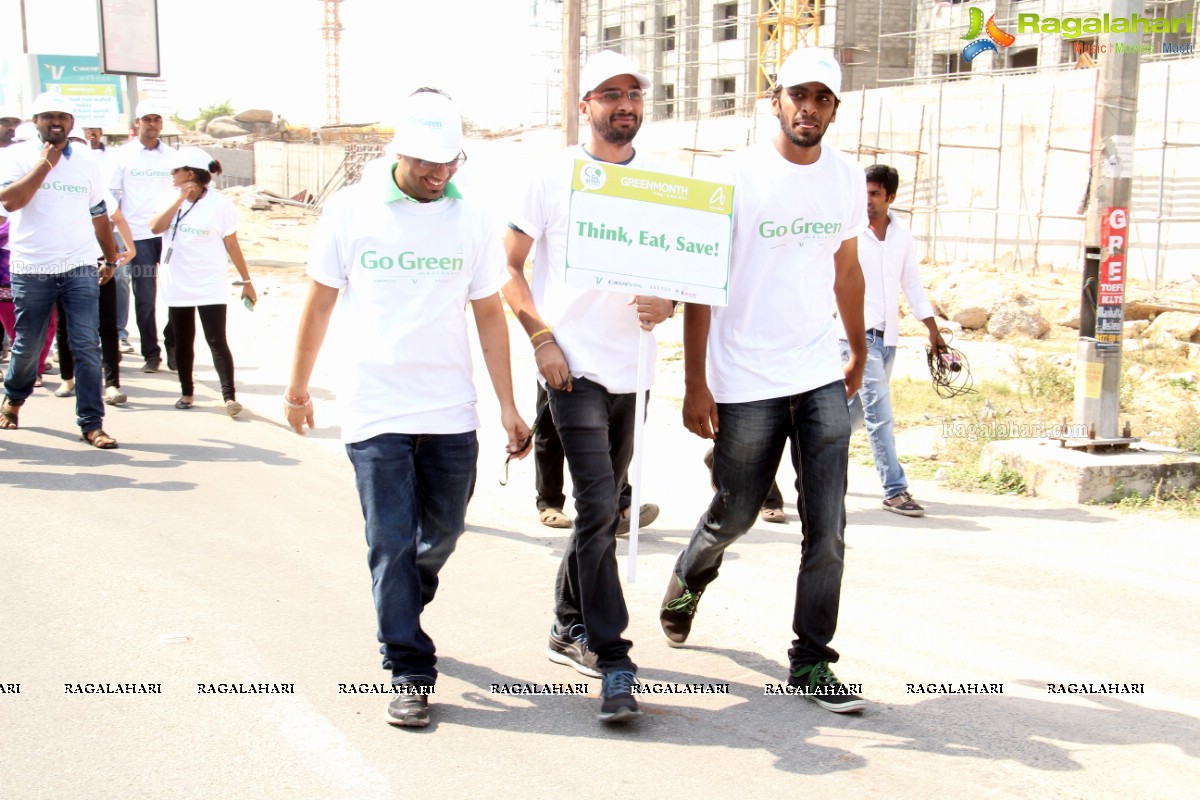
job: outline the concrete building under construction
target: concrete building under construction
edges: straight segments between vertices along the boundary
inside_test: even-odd
[[[653,0],[583,0],[582,45],[584,55],[610,48],[634,57],[651,76],[654,86],[646,117],[653,120],[709,118],[746,113],[769,87],[781,58],[800,46],[832,47],[844,67],[843,90],[860,90],[895,84],[967,79],[973,75],[1069,69],[1094,66],[1098,33],[1067,37],[1045,22],[1033,29],[1028,19],[1104,18],[1107,4],[1099,0],[987,0],[977,3],[925,0],[909,4],[869,0]],[[1198,0],[1160,0],[1148,3],[1137,24],[1144,31],[1142,59],[1153,60],[1194,57]],[[994,18],[1001,43],[981,43],[976,53],[963,52],[973,38],[987,40],[984,22]],[[561,3],[534,3],[543,7],[538,24],[553,27],[561,18]]]

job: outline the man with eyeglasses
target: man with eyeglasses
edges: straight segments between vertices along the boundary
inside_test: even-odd
[[[393,694],[385,719],[392,725],[418,727],[429,724],[428,701],[438,676],[433,639],[421,628],[421,611],[434,598],[440,572],[464,529],[466,509],[475,484],[479,422],[464,307],[470,302],[484,358],[500,407],[509,455],[525,456],[530,432],[513,400],[506,317],[498,291],[509,281],[498,236],[477,205],[465,201],[452,180],[464,157],[461,116],[453,102],[439,90],[423,88],[405,100],[390,151],[397,158],[389,171],[371,171],[367,180],[338,192],[326,204],[311,247],[308,270],[311,281],[300,322],[290,382],[284,396],[286,421],[298,434],[315,424],[308,382],[340,292],[345,339],[352,344],[342,355],[346,376],[337,393],[343,405],[342,438],[354,469],[364,520],[383,667],[390,671]]]
[[[602,680],[600,721],[617,723],[638,715],[636,666],[628,654],[632,643],[621,636],[629,621],[614,550],[619,518],[619,487],[632,455],[640,330],[649,330],[673,314],[673,301],[649,296],[630,296],[565,285],[565,258],[571,182],[575,161],[581,158],[654,170],[652,162],[635,152],[633,142],[643,119],[644,95],[651,83],[632,60],[610,50],[591,56],[582,72],[580,110],[590,126],[590,141],[557,154],[535,178],[517,206],[506,240],[510,281],[504,295],[529,336],[541,382],[549,395],[549,407],[571,474],[577,515],[558,573],[553,624],[547,651],[550,659]],[[525,262],[536,241],[531,289],[524,275]],[[644,336],[646,364],[654,364],[654,340]]]
[[[839,656],[829,645],[836,629],[843,569],[846,477],[851,426],[846,402],[860,387],[867,354],[863,322],[864,281],[857,254],[858,235],[867,227],[867,200],[861,166],[821,140],[837,116],[842,70],[828,49],[803,48],[790,55],[781,67],[770,105],[781,127],[772,138],[721,159],[719,180],[735,185],[734,228],[727,307],[687,305],[684,324],[685,379],[684,424],[691,432],[715,442],[712,475],[716,493],[673,569],[660,610],[660,624],[670,646],[687,643],[702,592],[717,578],[725,550],[753,525],[770,487],[787,443],[798,475],[797,507],[802,525],[801,557],[795,597],[788,683],[791,690],[834,712],[859,711],[865,706],[852,687],[841,683],[829,667]],[[844,325],[848,358],[843,368],[838,341]]]

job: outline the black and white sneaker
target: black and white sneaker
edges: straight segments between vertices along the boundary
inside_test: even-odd
[[[547,652],[548,659],[556,663],[570,666],[586,676],[598,678],[602,676],[596,655],[588,646],[584,624],[577,624],[564,631],[556,624],[552,625]]]
[[[610,723],[625,722],[640,715],[637,701],[633,694],[634,687],[640,685],[636,674],[629,670],[618,670],[603,674],[602,689],[601,688],[602,703],[598,718],[601,722]]]
[[[394,681],[393,687],[397,694],[390,702],[387,710],[386,721],[392,725],[404,727],[426,727],[430,721],[428,709],[428,695],[434,692],[434,685],[429,683],[420,683],[409,680]]]
[[[865,708],[866,702],[854,693],[834,675],[827,661],[811,664],[805,664],[793,669],[788,677],[788,685],[823,708],[836,713],[847,713],[860,711]]]

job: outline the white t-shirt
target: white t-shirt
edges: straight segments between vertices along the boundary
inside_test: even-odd
[[[346,375],[338,393],[344,404],[342,439],[349,444],[387,433],[444,434],[469,432],[479,427],[465,304],[496,294],[508,280],[501,235],[472,204],[451,196],[427,204],[394,198],[398,191],[390,173],[376,173],[376,178],[339,191],[326,204],[311,246],[308,273],[316,282],[344,290],[338,316],[352,349],[343,355]]]
[[[237,214],[232,202],[218,191],[210,187],[206,193],[194,203],[184,201],[172,219],[170,227],[162,234],[162,261],[159,272],[158,297],[170,307],[184,307],[225,304],[227,300],[226,278],[229,264],[223,238],[237,231]],[[161,196],[157,205],[158,213],[172,205],[179,194],[177,188]]]
[[[13,274],[61,274],[80,266],[95,266],[99,251],[91,209],[107,199],[99,164],[77,145],[73,143],[70,156],[63,155],[26,206],[10,213],[10,265]],[[43,143],[39,140],[30,140],[0,150],[0,186],[6,186],[26,176],[42,158]]]
[[[715,179],[734,184],[734,231],[731,262],[729,305],[711,308],[707,366],[708,385],[717,403],[740,403],[793,395],[823,386],[843,378],[838,345],[839,322],[835,320],[833,256],[844,240],[856,237],[867,226],[865,177],[861,167],[835,148],[823,144],[816,164],[799,166],[788,161],[767,141],[728,155],[719,162]]]
[[[565,256],[568,228],[571,181],[575,160],[591,158],[581,145],[557,153],[530,184],[510,222],[535,241],[532,296],[539,315],[553,330],[554,337],[563,352],[573,377],[584,377],[601,385],[614,395],[637,391],[637,372],[640,329],[635,306],[629,304],[631,295],[569,286],[565,282]],[[647,336],[644,357],[648,372],[647,387],[652,379],[656,347],[653,336]],[[649,170],[660,169],[650,160],[635,153],[635,157],[625,166]]]
[[[163,194],[172,188],[171,167],[174,150],[160,140],[155,150],[147,150],[139,140],[135,139],[109,153],[111,176],[109,187],[120,204],[120,209],[128,222],[134,241],[157,238],[150,230],[150,221],[155,213],[160,209],[159,202]]]

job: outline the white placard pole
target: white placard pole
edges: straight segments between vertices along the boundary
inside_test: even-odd
[[[646,372],[646,341],[653,335],[641,327],[638,342],[639,347],[635,409],[634,447],[629,472],[631,490],[629,543],[627,569],[627,582],[631,584],[636,582],[638,539],[640,528],[641,482],[645,419],[646,395],[649,381]]]

